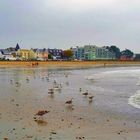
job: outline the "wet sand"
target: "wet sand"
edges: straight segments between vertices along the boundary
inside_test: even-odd
[[[132,119],[131,120],[127,119],[123,116],[119,116],[101,113],[94,109],[94,107],[80,107],[74,105],[73,109],[69,106],[65,107],[64,102],[56,102],[56,101],[52,103],[52,100],[46,99],[42,99],[41,102],[36,100],[32,98],[32,103],[31,101],[23,105],[20,102],[19,106],[13,105],[17,103],[16,101],[12,105],[8,105],[3,103],[4,107],[1,111],[2,112],[0,124],[9,127],[5,128],[1,128],[1,139],[6,137],[10,140],[24,140],[29,139],[36,140],[34,139],[41,140],[45,140],[52,139],[59,140],[57,139],[66,140],[82,139],[89,140],[103,140],[101,139],[108,140],[125,140],[123,139],[132,140],[138,140],[140,137],[140,120],[137,121]],[[34,119],[35,115],[34,114],[41,109],[46,109],[51,112],[47,114],[43,117],[43,122],[39,123]],[[13,107],[12,113],[10,106],[14,106]],[[8,114],[8,116],[4,115]]]
[[[99,110],[96,101],[96,95],[92,102],[88,101],[87,97],[83,97],[82,93],[79,90],[79,86],[76,86],[76,81],[70,81],[69,77],[73,78],[76,75],[71,75],[70,71],[62,71],[61,74],[57,74],[53,70],[49,76],[49,81],[47,81],[46,77],[49,73],[44,70],[38,74],[34,73],[34,67],[30,70],[26,69],[21,71],[22,72],[14,74],[15,78],[10,81],[11,75],[4,77],[2,86],[0,102],[0,139],[2,140],[7,138],[9,140],[50,140],[48,139],[57,140],[75,140],[77,139],[90,140],[136,140],[140,139],[140,119],[126,116],[126,115],[103,111]],[[48,95],[48,89],[52,86],[55,79],[59,79],[63,82],[62,86],[62,93],[56,90],[54,95]],[[50,112],[41,117],[34,115],[40,110],[46,110],[50,111]],[[73,105],[66,105],[65,102],[71,98],[73,96]],[[80,105],[76,102],[81,102],[81,104],[85,102],[88,104],[84,105]],[[100,100],[104,100],[106,96],[100,96]],[[6,75],[10,73],[10,70],[4,69],[4,71],[8,70],[7,71]],[[72,86],[74,90],[69,91]],[[27,80],[27,76],[29,77],[29,81]],[[14,73],[15,71],[18,69],[14,69]],[[16,83],[18,80],[19,84]],[[41,90],[42,86],[44,88]],[[19,75],[19,78],[16,76]],[[62,74],[63,76],[61,80]]]

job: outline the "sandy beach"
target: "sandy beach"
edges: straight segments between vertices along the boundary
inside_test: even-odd
[[[84,72],[81,70],[76,70],[76,71],[64,69],[59,71],[55,68],[48,70],[45,68],[38,67],[38,68],[31,67],[31,69],[25,68],[17,68],[12,67],[12,68],[1,68],[1,72],[8,76],[3,75],[1,79],[1,85],[3,90],[0,92],[1,96],[0,101],[0,139],[7,140],[65,140],[132,140],[136,140],[140,139],[140,120],[138,116],[140,113],[140,111],[132,107],[127,105],[127,101],[130,96],[126,97],[125,95],[116,94],[119,103],[121,103],[122,98],[125,101],[124,106],[128,107],[132,112],[126,111],[123,109],[125,113],[116,113],[115,111],[110,110],[106,107],[106,103],[111,107],[116,106],[120,106],[120,107],[117,111],[121,110],[121,106],[115,102],[110,104],[108,101],[114,100],[114,97],[110,99],[107,96],[108,93],[104,94],[104,90],[102,93],[98,92],[98,80],[93,84],[92,81],[87,81],[84,76],[92,74],[94,69],[85,70]],[[83,66],[82,62],[40,62],[39,65],[42,66],[47,65],[51,66],[55,66],[59,64],[59,66],[70,66],[74,65]],[[62,84],[62,92],[56,89],[54,94],[50,95],[48,94],[48,90],[52,87],[54,80]],[[88,89],[90,89],[89,93],[95,96],[91,102],[88,101],[88,97],[82,96],[83,92]],[[42,117],[35,115],[39,110],[46,110],[51,111]],[[72,105],[66,105],[65,102],[73,97],[73,101]],[[98,63],[88,62],[83,63],[87,66],[95,65]],[[132,62],[127,62],[124,64],[139,64],[139,62],[136,63]],[[26,63],[29,67],[29,62],[23,62],[22,67]],[[97,89],[93,87],[92,89],[92,84],[97,85]],[[133,110],[137,112],[138,115],[133,115]],[[97,67],[97,72],[101,69],[104,73],[104,68],[98,69]],[[80,85],[81,87],[83,91],[79,92]],[[79,77],[83,74],[86,74],[81,78]],[[106,100],[107,98],[107,102],[103,102],[102,101]],[[100,66],[104,64],[103,61]],[[111,62],[107,63],[107,64],[112,64]],[[10,62],[4,62],[9,64]],[[77,83],[79,78],[79,84]],[[118,64],[117,62],[114,64]],[[29,79],[28,81],[27,76]]]
[[[79,67],[77,66],[82,67],[89,67],[93,66],[91,67],[98,66],[120,66],[118,65],[122,66],[125,65],[123,66],[129,65],[127,66],[132,65],[132,66],[135,65],[140,65],[140,61],[117,61],[113,60],[115,61],[0,61],[0,66],[36,66],[37,63],[39,67],[40,66],[45,66],[52,67],[50,66],[54,67],[52,66],[67,67],[75,67],[73,66]]]

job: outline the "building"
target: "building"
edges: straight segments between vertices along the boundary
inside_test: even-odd
[[[53,58],[53,59],[57,60],[62,59],[63,53],[64,52],[60,49],[48,49],[48,54],[50,54]]]
[[[18,50],[18,53],[17,53],[20,59],[23,60],[29,60],[29,56],[30,50],[26,49],[22,49]]]
[[[73,53],[73,59],[78,60],[84,60],[85,58],[85,52],[84,47],[82,47],[76,46],[75,48],[71,48],[71,49]]]
[[[70,49],[73,53],[73,59],[76,60],[77,58],[77,47],[75,48],[71,47]]]
[[[140,54],[134,54],[134,60],[140,60]]]
[[[2,59],[9,60],[17,60],[17,56],[18,58],[17,53],[20,48],[18,44],[17,43],[16,47],[11,47],[4,49],[0,50],[1,52],[0,57],[2,57]]]
[[[3,52],[3,56],[4,60],[16,60],[16,53],[14,49],[13,51],[10,47],[10,50],[8,47],[7,49],[3,49],[2,52]]]
[[[133,60],[135,59],[133,57],[129,57],[125,55],[121,55],[120,58],[120,60],[124,61],[128,60],[126,61]]]
[[[78,47],[78,46],[75,48],[71,48],[71,49],[73,52],[73,58],[79,60],[104,60],[115,59],[116,57],[115,58],[115,53],[114,53],[110,51],[109,50],[108,48],[104,47],[99,47],[95,45],[86,45],[83,47]]]
[[[84,47],[77,47],[77,59],[80,60],[85,60],[85,51]]]
[[[2,48],[0,51],[0,60],[4,59],[4,54]]]
[[[133,60],[134,58],[134,53],[130,50],[126,49],[121,52],[120,60]]]
[[[28,60],[36,60],[37,59],[36,54],[32,48],[29,50],[29,56]]]
[[[98,50],[97,48],[99,47],[92,45],[86,45],[84,46],[85,54],[84,52],[85,56],[85,60],[95,60],[97,58]]]
[[[39,60],[44,61],[48,60],[48,50],[44,48],[45,49],[34,49],[34,51],[36,54],[36,59]]]
[[[37,56],[34,50],[35,49],[29,49],[31,50],[25,49],[21,49],[19,50],[18,51],[18,55],[19,59],[24,60],[36,60],[37,58]]]
[[[85,60],[104,60],[115,59],[115,54],[114,53],[109,51],[107,48],[103,47],[98,47],[95,45],[86,45],[85,44],[84,49]]]

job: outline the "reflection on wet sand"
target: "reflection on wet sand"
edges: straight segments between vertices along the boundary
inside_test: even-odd
[[[52,139],[56,140],[60,139],[62,140],[69,139],[67,140],[76,139],[84,139],[89,140],[94,139],[98,140],[102,139],[109,140],[107,139],[121,140],[130,138],[134,140],[139,139],[140,121],[138,117],[140,115],[139,111],[131,108],[126,102],[126,101],[129,96],[121,91],[126,89],[129,94],[130,93],[132,84],[136,81],[131,77],[132,82],[128,83],[128,76],[121,79],[114,77],[115,75],[108,76],[99,80],[99,69],[102,73],[105,68],[95,69],[61,69],[53,68],[51,69],[38,67],[26,68],[19,68],[10,68],[0,69],[0,85],[1,89],[0,96],[0,139],[17,140],[25,140],[29,139],[36,140]],[[94,84],[92,81],[85,78],[88,74],[96,73],[98,77],[94,76]],[[121,84],[124,84],[126,81],[127,83],[123,89]],[[117,84],[119,83],[121,87],[120,89]],[[102,77],[106,76],[101,73]],[[137,88],[136,85],[132,89]],[[123,79],[124,81],[120,84],[120,83]],[[128,120],[127,117],[131,117]]]

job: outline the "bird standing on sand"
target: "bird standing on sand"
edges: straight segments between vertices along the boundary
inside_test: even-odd
[[[11,79],[10,78],[10,83],[13,84],[13,80]]]
[[[48,94],[54,94],[54,89],[52,88],[53,89],[49,89]]]
[[[66,101],[65,104],[67,104],[71,105],[73,101],[72,102],[73,98],[71,98],[71,100]]]
[[[86,96],[89,94],[88,91],[87,89],[87,91],[82,94]]]
[[[40,110],[34,115],[41,116],[42,116],[50,112],[51,111],[44,110]]]
[[[89,101],[92,101],[94,97],[95,96],[89,96]]]
[[[29,82],[29,78],[27,77],[26,76],[26,81]]]
[[[17,80],[15,83],[16,87],[19,87],[21,85]]]
[[[53,83],[56,84],[57,84],[57,83],[55,79]]]

